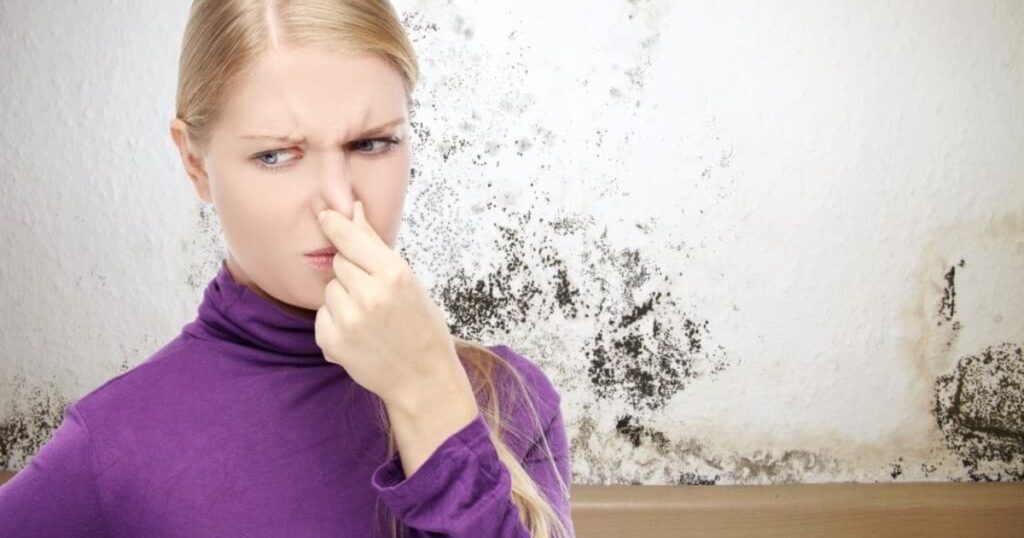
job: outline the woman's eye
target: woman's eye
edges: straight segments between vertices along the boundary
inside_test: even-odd
[[[275,156],[284,153],[288,153],[288,150],[274,150],[260,154],[255,157],[259,165],[268,168],[280,168],[281,159]],[[271,159],[264,159],[267,157],[275,157]]]
[[[398,145],[401,141],[401,139],[397,137],[393,137],[389,138],[381,138],[361,140],[354,143],[353,146],[358,150],[361,148],[367,148],[364,144],[369,143],[373,148],[372,144],[377,142],[385,144],[379,151],[359,151],[370,157],[378,157],[388,153]]]
[[[359,140],[349,144],[357,153],[369,158],[377,158],[385,156],[401,144],[402,138],[396,137]],[[296,158],[282,160],[278,155],[293,153],[291,150],[279,149],[261,153],[254,156],[258,166],[268,170],[275,171],[287,168],[286,164]]]

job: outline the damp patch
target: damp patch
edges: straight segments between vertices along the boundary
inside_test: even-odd
[[[934,413],[949,448],[958,455],[970,479],[977,481],[1024,481],[1024,360],[1020,344],[1002,343],[987,348],[977,354],[960,358],[952,374],[937,378]]]
[[[7,411],[0,423],[0,469],[11,471],[20,471],[34,454],[49,440],[62,421],[64,411],[69,402],[52,383],[34,386],[29,388],[24,378],[18,377],[9,382],[2,392],[10,395],[6,407]]]

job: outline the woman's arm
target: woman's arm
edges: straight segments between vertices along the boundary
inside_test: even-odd
[[[405,476],[412,476],[442,442],[469,424],[480,412],[472,388],[464,370],[460,366],[457,372],[453,372],[448,381],[440,383],[426,396],[414,401],[385,403],[386,408]]]
[[[94,455],[86,423],[73,404],[64,409],[62,422],[48,442],[44,444],[30,460],[28,465],[0,488],[0,536],[15,538],[33,538],[83,536],[108,536],[96,480]]]
[[[511,499],[511,476],[497,454],[482,416],[478,414],[474,420],[443,442],[410,477],[406,478],[398,454],[377,469],[372,478],[372,484],[383,502],[400,521],[413,530],[413,536],[433,536],[460,537],[530,538],[529,532],[519,519],[518,509]],[[572,536],[574,532],[571,521],[569,499],[562,491],[555,473],[538,437],[523,459],[524,468],[552,500],[552,507],[556,510]],[[570,457],[560,408],[556,406],[554,415],[548,419],[543,433],[555,459],[553,463],[568,485],[570,478]]]

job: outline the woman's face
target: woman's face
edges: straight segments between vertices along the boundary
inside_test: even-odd
[[[227,265],[234,279],[289,311],[311,319],[323,303],[325,287],[334,274],[312,267],[305,253],[333,246],[320,229],[316,215],[327,207],[352,218],[354,200],[362,200],[367,219],[381,238],[393,249],[410,174],[409,126],[406,93],[398,70],[375,55],[339,55],[308,49],[279,49],[265,55],[228,94],[221,118],[212,128],[209,148],[202,156],[187,153],[183,123],[177,119],[171,121],[171,132],[199,198],[216,206],[228,247]]]

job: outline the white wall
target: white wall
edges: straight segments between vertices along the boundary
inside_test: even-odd
[[[1024,4],[1018,1],[714,2],[643,0],[481,2],[396,0],[421,59],[413,178],[398,247],[459,326],[461,336],[488,343],[507,343],[540,363],[561,391],[573,447],[573,482],[658,484],[991,479],[1024,480],[1024,357],[1024,56]],[[8,0],[0,3],[0,128],[2,236],[0,354],[0,464],[17,470],[54,429],[63,405],[146,358],[193,318],[204,286],[215,272],[223,249],[213,208],[199,206],[167,133],[187,2]],[[521,302],[474,297],[470,292],[477,279],[503,287]]]

